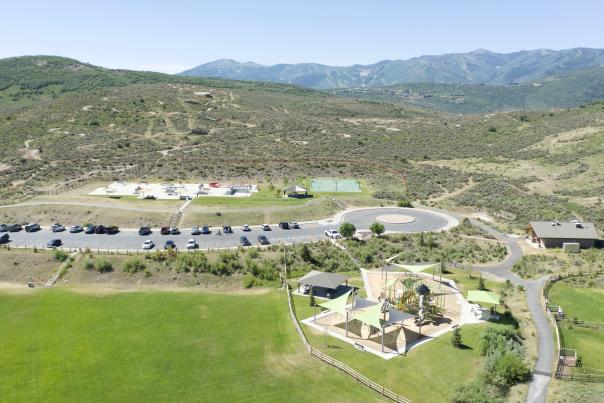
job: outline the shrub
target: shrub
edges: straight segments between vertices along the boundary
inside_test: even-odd
[[[351,238],[354,234],[356,232],[356,228],[353,224],[345,222],[340,225],[339,230],[339,232],[343,238]]]
[[[399,207],[410,208],[414,207],[413,206],[410,200],[406,198],[399,200],[397,204],[398,206]]]
[[[530,370],[521,358],[517,354],[511,353],[504,353],[497,361],[495,365],[494,371],[491,376],[494,383],[504,388],[508,388],[513,385],[528,380],[530,374]]]
[[[369,228],[371,232],[378,236],[380,236],[383,232],[384,234],[385,229],[384,225],[380,223],[376,222],[375,222],[371,224]]]
[[[95,264],[95,269],[100,273],[105,273],[113,271],[113,267],[111,262],[104,258],[100,258],[102,259],[97,260]]]
[[[123,268],[123,271],[127,273],[134,274],[140,271],[146,270],[146,266],[144,262],[138,257],[132,257],[125,261]]]
[[[255,282],[255,277],[252,275],[245,275],[243,279],[243,284],[245,288],[249,288],[248,289],[253,287]]]
[[[489,392],[489,388],[482,379],[474,382],[458,387],[453,394],[452,401],[455,403],[498,403],[503,401],[494,397]]]
[[[451,337],[451,342],[452,346],[456,348],[460,348],[462,345],[462,339],[460,330],[459,326],[453,330]]]
[[[68,259],[69,255],[65,251],[59,250],[55,250],[53,254],[54,255],[54,259],[60,262],[64,262]]]

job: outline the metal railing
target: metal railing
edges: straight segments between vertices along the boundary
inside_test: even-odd
[[[299,336],[302,341],[304,346],[311,356],[315,357],[328,364],[341,370],[362,384],[390,399],[396,402],[407,403],[412,401],[396,393],[373,381],[356,370],[313,347],[308,341],[298,322],[295,312],[295,305],[293,304],[291,291],[287,282],[286,269],[283,278],[285,291],[287,295],[290,317]]]

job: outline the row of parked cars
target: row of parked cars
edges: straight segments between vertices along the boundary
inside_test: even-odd
[[[115,234],[119,232],[119,228],[116,226],[107,226],[90,224],[84,227],[77,225],[73,225],[67,228],[61,224],[57,223],[51,225],[50,230],[55,233],[66,231],[73,233],[85,232],[87,234]],[[0,232],[17,232],[24,230],[27,232],[36,232],[41,230],[40,224],[35,223],[31,223],[24,226],[20,224],[0,224]]]
[[[194,236],[197,235],[208,235],[212,233],[212,229],[207,225],[200,226],[202,227],[195,226],[191,228],[190,234]],[[178,235],[182,233],[177,227],[160,227],[160,235]],[[294,222],[292,223],[283,222],[278,224],[281,229],[298,229],[300,228],[299,224]],[[235,233],[230,225],[223,225],[221,229],[218,229],[217,234],[230,234]],[[151,227],[147,226],[139,227],[138,234],[142,236],[150,235],[152,231]],[[264,231],[271,231],[271,226],[267,224],[263,224],[259,227]],[[242,227],[242,231],[247,232],[251,231],[251,227],[245,223]]]
[[[151,240],[145,240],[142,245],[142,249],[146,250],[150,250],[156,247],[155,241]],[[192,238],[187,241],[186,246],[185,244],[186,249],[195,249],[199,248],[199,245],[195,239]],[[178,249],[175,242],[172,240],[166,240],[164,246],[164,250],[172,249],[176,250]],[[265,235],[261,234],[257,238],[259,245],[268,245],[271,243]],[[242,235],[239,240],[240,246],[250,246],[252,245],[248,238]]]

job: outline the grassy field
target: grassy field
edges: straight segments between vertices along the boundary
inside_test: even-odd
[[[583,277],[571,278],[558,282],[550,289],[549,296],[552,305],[560,305],[564,310],[568,318],[603,323],[604,319],[604,312],[601,308],[604,303],[604,288],[602,284],[604,277],[599,276],[590,288],[587,284],[588,280]],[[578,372],[598,373],[604,374],[604,337],[604,332],[562,323],[560,327],[563,335],[565,346],[576,350],[582,361],[582,366],[574,370]]]
[[[0,293],[0,380],[0,400],[15,402],[46,401],[128,402],[133,401],[285,401],[378,401],[379,397],[336,370],[310,358],[304,351],[288,317],[285,295],[276,291],[258,295],[145,292],[99,294],[74,292],[65,290],[38,290],[27,293]]]

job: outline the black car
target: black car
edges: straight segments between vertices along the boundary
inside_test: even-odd
[[[1,236],[0,237],[0,244],[8,243],[10,238],[9,239],[9,235],[6,233],[5,233]]]
[[[102,225],[99,225],[95,227],[95,234],[105,234],[106,232],[106,227]]]
[[[177,248],[175,242],[172,240],[168,240],[165,242],[164,249],[166,250],[171,248],[172,249],[176,250]]]
[[[119,233],[119,227],[115,226],[110,226],[106,227],[105,233],[109,235],[113,235]]]
[[[8,225],[4,224],[0,224],[0,232],[7,232],[8,230]]]
[[[284,229],[290,229],[289,223],[287,222],[280,222],[279,224],[279,228]]]
[[[268,239],[265,235],[259,235],[258,238],[258,242],[262,245],[266,245],[270,244],[270,243]]]
[[[233,231],[230,225],[224,225],[223,227],[223,231],[225,234],[229,234],[233,233]]]
[[[85,234],[95,234],[96,230],[96,226],[92,225],[87,225],[84,229]]]
[[[161,227],[160,232],[161,235],[170,235],[170,228],[168,227]]]
[[[59,239],[53,239],[49,241],[46,246],[50,248],[58,247],[62,245],[62,241]]]
[[[17,232],[22,230],[22,226],[19,224],[12,224],[8,226],[8,232]]]
[[[140,227],[138,231],[138,234],[142,236],[148,235],[152,233],[151,228],[146,226],[142,226],[144,227]]]
[[[26,232],[35,232],[40,230],[40,226],[39,225],[34,223],[29,223],[31,224],[27,224],[24,228]]]
[[[251,246],[251,243],[246,236],[241,236],[239,239],[240,245],[243,246]]]
[[[211,233],[211,231],[208,225],[204,225],[201,230],[201,233],[206,235]]]

